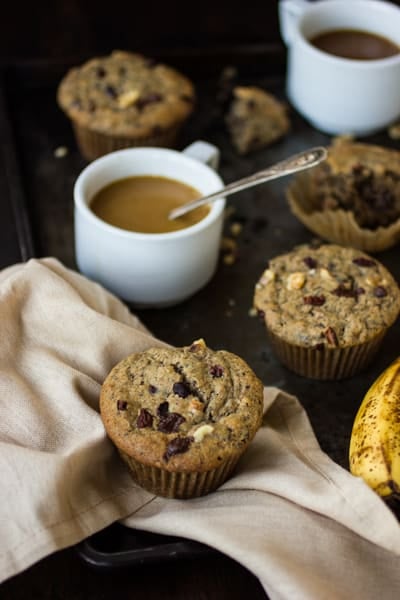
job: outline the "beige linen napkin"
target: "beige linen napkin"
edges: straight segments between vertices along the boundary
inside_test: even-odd
[[[335,600],[352,598],[396,600],[400,597],[400,526],[384,503],[362,482],[331,461],[320,449],[305,413],[297,399],[273,388],[265,388],[265,423],[241,461],[234,477],[210,496],[184,501],[156,498],[136,486],[106,436],[98,412],[98,399],[101,382],[114,364],[130,352],[164,343],[155,339],[118,299],[78,274],[67,269],[54,259],[44,259],[13,266],[0,273],[0,322],[2,334],[0,349],[0,501],[1,543],[0,576],[1,582],[56,550],[72,545],[116,520],[125,518],[126,525],[163,533],[178,534],[211,545],[242,563],[259,578],[271,599]]]

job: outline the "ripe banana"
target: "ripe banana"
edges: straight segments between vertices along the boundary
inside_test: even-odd
[[[400,357],[398,357],[376,380],[368,390],[361,404],[354,421],[351,435],[349,453],[350,472],[355,476],[362,477],[369,486],[382,497],[388,500],[390,496],[400,496]]]

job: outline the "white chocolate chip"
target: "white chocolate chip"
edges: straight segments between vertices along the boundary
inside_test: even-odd
[[[290,274],[287,279],[287,289],[291,291],[292,290],[296,290],[300,289],[304,286],[305,282],[305,274],[301,272],[296,272]]]
[[[333,277],[330,272],[326,269],[325,268],[321,268],[320,271],[320,275],[322,279],[327,280],[332,280],[333,278]]]
[[[201,426],[193,433],[193,437],[196,443],[202,441],[205,436],[209,434],[213,431],[213,427],[210,425],[206,424]]]
[[[136,89],[131,89],[119,95],[118,99],[118,103],[119,107],[123,109],[133,105],[138,99],[140,94],[140,92]]]
[[[206,346],[205,340],[203,338],[199,338],[199,339],[193,341],[191,345],[191,348],[194,350],[204,349]]]
[[[388,283],[386,279],[382,279],[379,274],[370,274],[366,276],[364,282],[368,285],[375,287],[381,285],[379,286],[385,285]]]
[[[264,286],[275,279],[275,273],[270,269],[266,269],[263,273],[259,281],[260,286]]]

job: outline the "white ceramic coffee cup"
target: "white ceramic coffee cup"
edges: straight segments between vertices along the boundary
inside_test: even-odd
[[[218,167],[219,151],[214,145],[198,140],[182,152],[169,149],[154,147],[131,148],[110,153],[90,163],[77,178],[74,188],[75,253],[78,268],[82,274],[96,281],[121,298],[138,307],[161,307],[175,304],[184,300],[206,285],[215,272],[218,260],[225,202],[222,197],[211,204],[209,213],[199,222],[190,227],[172,232],[157,234],[138,233],[121,229],[108,224],[96,216],[90,208],[90,202],[100,189],[118,179],[139,175],[158,175],[183,182],[195,188],[204,196],[224,188],[223,181],[214,169]]]
[[[304,0],[281,0],[279,6],[279,17],[282,36],[288,47],[287,60],[287,95],[294,107],[316,128],[328,134],[351,134],[363,136],[373,133],[391,124],[400,117],[400,54],[388,58],[373,60],[357,60],[338,57],[322,51],[310,44],[308,40],[317,34],[330,30],[347,29],[367,31],[385,37],[400,46],[400,8],[394,4],[380,0],[321,0],[311,3]]]

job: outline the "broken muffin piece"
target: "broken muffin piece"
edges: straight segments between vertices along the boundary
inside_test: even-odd
[[[278,100],[270,93],[260,88],[252,86],[250,87],[238,86],[233,89],[233,99],[230,105],[225,120],[233,145],[239,154],[245,154],[266,147],[285,135],[291,127],[287,112],[287,106]]]

